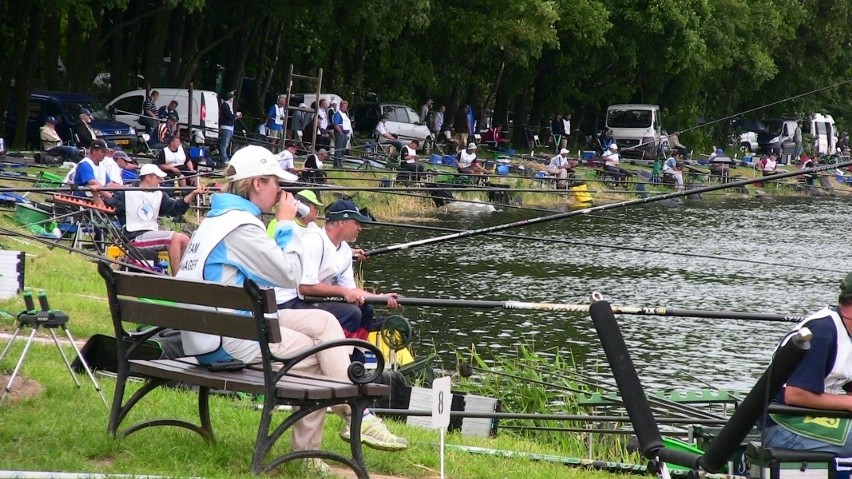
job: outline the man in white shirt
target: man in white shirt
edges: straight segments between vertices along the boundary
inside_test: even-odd
[[[619,185],[626,186],[626,182],[624,180],[626,177],[626,172],[620,168],[620,157],[617,144],[614,141],[603,154],[601,158],[605,161],[604,170],[612,174]]]
[[[572,167],[568,158],[569,151],[563,147],[558,155],[554,156],[547,167],[547,171],[548,173],[557,177],[557,186],[560,188],[565,188],[567,179]]]
[[[109,203],[117,208],[118,212],[124,223],[122,235],[138,249],[157,251],[168,250],[171,274],[176,276],[180,261],[189,243],[189,237],[182,233],[159,229],[158,218],[162,216],[172,217],[181,216],[189,210],[197,195],[206,192],[203,183],[181,199],[171,198],[161,190],[155,190],[166,175],[161,169],[152,164],[145,164],[140,170],[140,190],[119,191],[115,193]]]
[[[457,163],[458,161],[457,169],[459,173],[470,174],[483,174],[484,169],[478,161],[476,153],[477,145],[474,143],[469,143],[464,151],[459,152],[457,155]]]
[[[291,173],[299,175],[299,171],[295,167],[294,161],[296,149],[297,149],[296,144],[293,140],[286,140],[284,149],[276,155],[276,157],[282,169]]]
[[[385,125],[388,119],[387,115],[382,114],[375,130],[378,143],[387,143],[393,145],[397,151],[402,151],[402,144],[397,138],[397,137],[387,131],[386,125]]]

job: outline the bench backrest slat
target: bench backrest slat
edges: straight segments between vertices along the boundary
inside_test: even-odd
[[[249,313],[232,310],[223,310],[182,303],[174,303],[152,302],[143,298],[121,297],[117,301],[122,313],[122,321],[150,325],[187,331],[194,331],[242,339],[258,340],[258,333],[255,318]],[[269,335],[268,341],[274,343],[280,342],[281,338],[277,318],[267,318],[267,328]],[[242,295],[247,296],[243,290]]]
[[[229,285],[204,281],[182,280],[168,276],[123,272],[114,272],[117,296],[139,296],[141,291],[148,292],[148,296],[160,300],[191,304],[199,304],[214,307],[250,311],[254,308],[250,297],[241,286]],[[265,292],[264,304],[266,313],[278,312],[272,289]],[[153,296],[150,292],[157,292]]]

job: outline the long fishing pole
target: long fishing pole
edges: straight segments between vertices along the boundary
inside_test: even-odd
[[[662,413],[677,414],[684,416],[691,414],[693,415],[688,417],[703,417],[709,419],[720,419],[717,415],[669,400],[658,398],[649,398],[649,402],[655,405],[657,410]],[[469,369],[499,376],[507,377],[511,379],[542,385],[555,389],[563,390],[577,394],[584,394],[590,391],[585,391],[565,385],[538,380],[500,371],[497,371],[468,365]],[[608,399],[615,404],[623,404],[622,399]],[[600,385],[596,385],[602,389],[608,389]],[[562,377],[562,379],[570,379],[568,378]],[[461,371],[460,374],[464,375]]]
[[[570,421],[631,422],[629,417],[623,416],[572,415],[566,414],[522,413],[512,413],[477,411],[449,411],[452,417],[483,419],[508,419],[531,420]],[[667,417],[658,419],[659,423],[672,424],[694,424],[717,425],[726,423],[728,419],[720,418]],[[385,415],[426,416],[432,416],[432,410],[376,408],[371,408],[372,412]]]
[[[846,271],[815,267],[734,257],[673,251],[662,251],[658,249],[615,245],[603,243],[592,243],[592,247],[599,248],[647,253],[664,254],[668,256],[679,256],[754,264],[785,267],[797,269],[842,273]],[[555,238],[549,238],[538,236],[531,236],[501,233],[487,233],[487,236],[502,238],[548,243],[565,244],[577,246],[590,246],[588,242],[577,241]],[[394,227],[400,228],[449,232],[460,232],[465,230],[453,228],[374,221],[370,225]],[[598,218],[621,222],[632,222],[629,220],[599,215],[588,215]],[[647,225],[646,222],[634,221],[638,223]]]
[[[834,165],[822,165],[811,168],[777,174],[770,177],[760,177],[689,190],[675,192],[658,196],[642,198],[555,214],[472,230],[467,230],[442,236],[430,238],[378,248],[366,252],[366,256],[371,256],[451,240],[491,233],[538,223],[554,221],[595,212],[655,202],[721,190],[741,187],[763,181],[768,181],[780,179],[852,165],[852,160]]]
[[[156,274],[160,274],[150,269],[134,264],[108,258],[102,255],[96,253],[92,253],[79,248],[70,247],[62,244],[55,238],[45,238],[38,236],[30,235],[14,231],[0,226],[0,235],[15,237],[19,237],[39,242],[39,243],[46,244],[49,248],[58,247],[69,252],[77,253],[90,258],[100,261],[104,261],[127,268],[141,272]]]
[[[400,296],[394,299],[401,305],[408,306],[488,309],[551,311],[581,313],[589,312],[590,304],[553,303],[549,302],[524,302],[511,300],[505,301],[406,297]],[[627,306],[611,305],[613,313],[620,314],[655,316],[688,317],[715,319],[731,319],[778,322],[799,322],[804,319],[804,315],[731,311],[719,310],[698,310],[675,308],[660,306]],[[382,296],[365,296],[364,303],[379,305],[386,305],[389,298]],[[306,302],[320,302],[329,301],[329,298],[311,297],[305,297]],[[598,293],[592,293],[596,297],[603,297]],[[333,300],[342,301],[341,297]]]

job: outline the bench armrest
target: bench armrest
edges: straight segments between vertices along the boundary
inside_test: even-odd
[[[336,347],[349,346],[353,346],[369,350],[375,354],[377,361],[377,365],[372,374],[366,374],[366,370],[361,363],[357,362],[351,364],[348,371],[349,379],[356,384],[366,384],[375,381],[382,373],[384,369],[384,356],[380,349],[375,345],[369,342],[358,339],[342,339],[321,343],[313,347],[301,351],[295,354],[282,357],[271,355],[273,361],[282,363],[282,367],[278,373],[278,379],[289,372],[296,364],[310,356],[324,350]]]

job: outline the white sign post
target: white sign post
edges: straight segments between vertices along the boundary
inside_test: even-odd
[[[432,384],[432,428],[440,430],[440,478],[444,479],[445,434],[450,422],[450,413],[452,400],[451,387],[451,378],[447,376],[441,378],[435,379]]]

